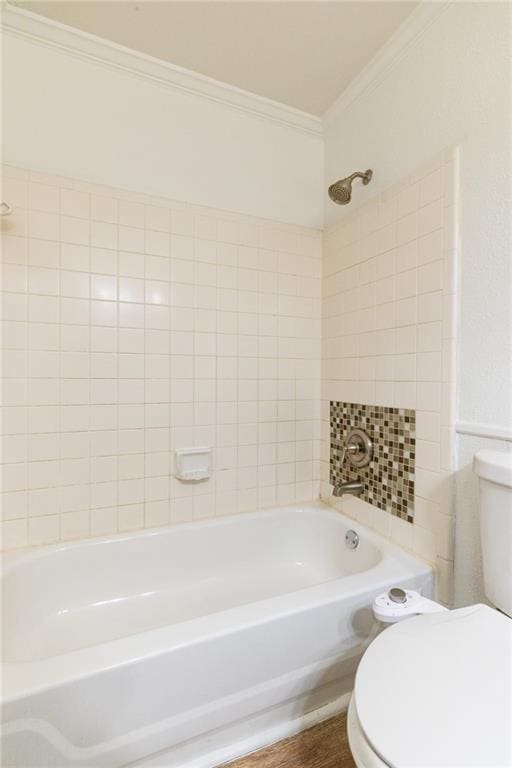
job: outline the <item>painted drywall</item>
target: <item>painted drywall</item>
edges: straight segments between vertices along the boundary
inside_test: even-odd
[[[512,330],[510,294],[511,280],[511,159],[510,150],[511,120],[510,3],[453,3],[445,7],[423,34],[351,102],[341,101],[326,118],[326,183],[357,169],[374,168],[373,191],[385,189],[434,154],[451,145],[460,145],[460,286],[458,368],[458,419],[468,422],[479,422],[505,428],[512,425]],[[457,530],[461,542],[477,541],[477,497],[474,483],[467,493],[468,453],[474,444],[461,436],[459,443],[460,480],[457,493]],[[481,582],[473,548],[456,547],[456,585],[467,584],[468,588],[456,591],[455,602],[469,602],[481,596]],[[326,200],[326,217],[329,224],[347,214]],[[365,199],[363,188],[354,190],[355,205]]]
[[[336,2],[332,3],[184,2],[144,2],[136,6],[126,3],[21,1],[22,7],[128,47],[252,92],[314,114],[322,114],[416,6],[418,2]]]
[[[3,43],[3,161],[15,165],[178,200],[311,227],[322,227],[323,142],[320,136],[199,96],[163,86],[129,72],[106,66],[54,46],[47,47],[39,41],[6,34]]]

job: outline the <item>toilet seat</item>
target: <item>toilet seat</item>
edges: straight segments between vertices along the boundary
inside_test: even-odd
[[[375,752],[367,740],[363,732],[359,721],[355,704],[355,698],[353,695],[350,701],[347,719],[347,732],[350,748],[357,768],[391,768]]]
[[[417,766],[440,768],[457,765],[466,767],[512,766],[512,620],[483,604],[466,608],[411,618],[383,631],[368,648],[359,666],[349,714],[349,739],[359,768],[410,768]]]

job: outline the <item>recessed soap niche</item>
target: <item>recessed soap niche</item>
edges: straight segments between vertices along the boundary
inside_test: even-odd
[[[209,447],[196,447],[192,448],[184,448],[175,450],[175,475],[177,479],[186,482],[196,482],[208,479],[211,475],[211,469],[212,449]]]

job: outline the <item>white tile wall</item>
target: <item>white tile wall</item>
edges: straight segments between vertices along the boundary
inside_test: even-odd
[[[321,233],[92,185],[8,167],[4,171],[3,198],[14,207],[14,215],[2,220],[3,406],[2,536],[5,549],[161,525],[317,497],[319,485]],[[205,444],[213,446],[215,471],[210,481],[191,486],[175,480],[171,471],[174,448]]]
[[[438,566],[440,597],[449,604],[451,597],[453,565],[453,538],[452,477],[453,467],[457,241],[456,226],[457,153],[453,149],[443,153],[397,185],[363,207],[347,213],[341,224],[330,229],[324,235],[322,334],[322,494],[325,499]],[[416,409],[417,436],[415,521],[412,525],[354,498],[335,503],[330,496],[329,475],[329,400],[337,400]]]
[[[453,523],[451,502],[456,314],[456,152],[448,151],[363,208],[349,212],[341,224],[325,233],[323,262],[320,233],[270,222],[5,167],[3,197],[15,208],[13,216],[2,220],[3,415],[2,534],[5,549],[155,526],[317,497],[319,488],[328,499],[328,400],[336,399],[417,409],[417,492],[414,526],[353,498],[341,502],[344,511],[438,565],[441,598],[449,603],[453,568]],[[178,446],[213,445],[215,470],[211,480],[193,487],[172,477],[172,451]],[[322,388],[320,394],[320,334],[322,329]]]

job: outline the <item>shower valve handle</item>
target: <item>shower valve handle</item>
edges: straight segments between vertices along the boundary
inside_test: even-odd
[[[372,442],[367,433],[361,429],[358,428],[351,430],[343,447],[340,459],[341,466],[347,457],[349,462],[353,467],[360,468],[368,465],[372,459],[373,446]]]

